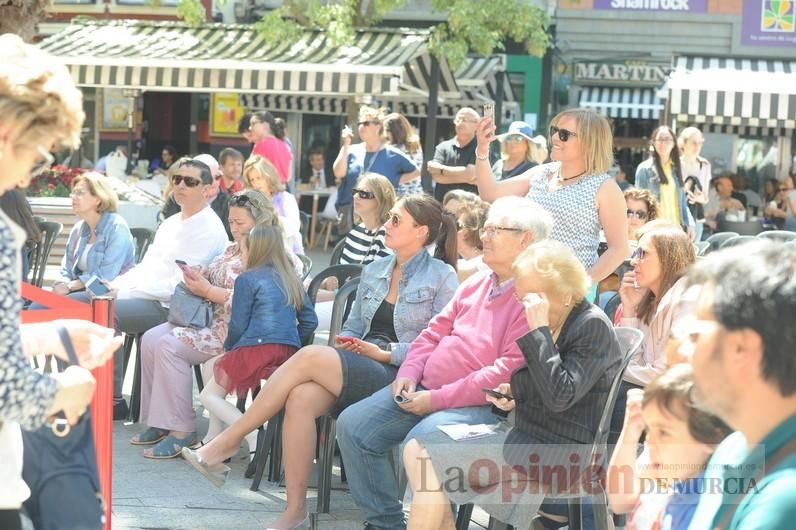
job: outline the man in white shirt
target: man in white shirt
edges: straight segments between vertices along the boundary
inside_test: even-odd
[[[118,293],[115,308],[116,331],[133,334],[142,333],[166,321],[168,314],[168,304],[177,284],[182,280],[182,273],[174,260],[184,260],[189,266],[206,265],[226,248],[228,241],[224,225],[206,201],[211,193],[213,177],[209,167],[200,161],[189,160],[182,163],[173,178],[174,198],[181,208],[181,212],[165,219],[156,232],[154,240],[141,262],[129,271],[117,277],[109,286]],[[123,367],[123,352],[121,348],[116,353],[114,360],[114,419],[121,419],[127,416],[127,406],[122,397]]]

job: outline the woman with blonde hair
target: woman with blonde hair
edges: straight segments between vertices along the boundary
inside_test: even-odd
[[[523,174],[503,181],[497,181],[489,166],[488,157],[489,144],[495,140],[495,125],[489,117],[482,118],[477,130],[476,174],[479,193],[484,200],[491,201],[505,195],[526,196],[549,212],[554,220],[551,238],[560,241],[573,249],[590,276],[593,286],[589,298],[596,292],[597,283],[611,274],[626,258],[628,251],[626,208],[623,195],[613,178],[607,172],[613,160],[613,134],[608,120],[591,109],[577,108],[563,111],[552,119],[549,131],[552,144],[551,157],[553,162],[532,168]],[[604,253],[598,256],[601,229],[604,233],[608,248]]]
[[[421,170],[423,165],[423,153],[419,136],[411,124],[405,116],[399,113],[392,113],[385,116],[383,123],[387,144],[395,147],[404,153],[414,164],[418,170]],[[400,183],[396,189],[397,197],[400,198],[407,194],[423,192],[420,175],[405,183]]]
[[[4,300],[0,314],[0,325],[3,331],[0,340],[0,475],[0,528],[11,530],[22,528],[19,513],[21,504],[30,494],[30,489],[22,479],[23,445],[20,426],[31,431],[46,426],[61,411],[70,425],[74,425],[89,407],[94,391],[94,380],[87,370],[103,365],[121,344],[121,340],[113,337],[113,331],[89,322],[77,320],[60,320],[38,324],[19,325],[22,302],[19,291],[20,250],[26,238],[25,232],[0,211],[0,299]],[[75,86],[67,68],[34,45],[26,44],[15,34],[0,35],[0,166],[0,194],[18,186],[26,188],[32,176],[54,162],[51,150],[77,147],[84,118],[81,93]],[[68,361],[64,343],[74,343],[80,364],[58,374],[42,374],[33,369],[28,358],[46,351]],[[84,501],[93,502],[97,509],[88,511],[85,503],[68,504],[51,507],[53,520],[78,522],[101,527],[101,513],[95,497]]]
[[[493,174],[501,181],[521,174],[539,163],[533,158],[536,150],[531,135],[533,130],[526,122],[517,121],[511,123],[507,133],[497,136],[501,146],[501,158],[492,167]]]
[[[135,262],[133,240],[126,221],[116,213],[118,198],[116,193],[110,186],[106,177],[96,172],[87,172],[74,177],[71,186],[72,211],[82,220],[75,224],[69,235],[63,259],[60,278],[53,283],[53,292],[62,295],[85,289],[85,284],[92,276],[110,281],[133,266]]]
[[[258,155],[253,155],[244,163],[243,174],[247,186],[261,192],[271,201],[279,216],[284,232],[285,241],[289,248],[296,254],[304,254],[303,242],[300,230],[300,218],[298,205],[295,197],[285,190],[285,185],[281,180],[275,167],[265,157]]]
[[[710,161],[700,155],[704,142],[704,137],[701,131],[695,127],[686,127],[678,134],[677,145],[679,149],[683,178],[683,185],[687,198],[688,206],[695,221],[695,241],[701,241],[705,222],[705,206],[708,202],[712,173]]]
[[[628,239],[633,248],[638,238],[637,231],[647,223],[656,220],[659,215],[659,204],[653,193],[646,189],[630,188],[624,192],[624,195],[627,207],[628,229]]]

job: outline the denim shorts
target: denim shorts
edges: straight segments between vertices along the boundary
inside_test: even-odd
[[[368,357],[360,355],[348,350],[336,349],[341,361],[343,381],[341,393],[331,408],[329,414],[336,418],[346,407],[368,397],[378,390],[390,384],[394,381],[398,368],[392,365],[379,362]]]

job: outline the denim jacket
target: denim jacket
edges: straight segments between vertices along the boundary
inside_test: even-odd
[[[390,364],[397,366],[403,362],[410,345],[432,320],[452,298],[458,285],[458,279],[452,266],[432,257],[424,248],[402,265],[402,273],[395,305],[393,321],[398,343],[391,343],[391,357]],[[369,332],[374,315],[388,293],[392,273],[396,264],[396,257],[392,255],[375,260],[366,266],[362,272],[356,297],[349,315],[340,334],[362,338]]]
[[[283,344],[299,348],[307,341],[318,325],[318,320],[312,304],[306,292],[303,293],[303,306],[298,312],[286,303],[281,280],[271,265],[243,272],[235,280],[232,308],[224,349],[228,351],[242,347],[264,344]]]
[[[95,241],[87,256],[87,270],[81,272],[77,268],[77,264],[88,242],[90,235],[90,228],[85,221],[78,222],[70,232],[60,273],[63,281],[68,281],[79,279],[85,283],[92,275],[110,281],[131,268],[134,264],[134,243],[126,221],[120,215],[110,212],[103,212],[95,229],[96,235]]]
[[[635,181],[636,188],[648,189],[660,202],[660,189],[661,183],[655,167],[653,158],[649,158],[637,166]],[[689,209],[686,194],[682,187],[678,175],[675,175],[676,169],[673,167],[672,176],[678,191],[679,205],[681,219],[680,224],[685,228],[695,226],[695,222]]]

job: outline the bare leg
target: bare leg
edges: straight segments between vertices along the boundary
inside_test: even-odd
[[[281,529],[291,528],[301,522],[307,515],[306,494],[314,456],[317,436],[315,419],[327,412],[337,397],[315,383],[303,383],[290,392],[285,408],[286,412],[283,429],[284,466],[286,475],[287,507],[280,517],[267,525],[268,528]]]
[[[430,456],[427,452],[414,438],[406,444],[403,454],[404,464],[413,493],[413,497],[407,530],[423,530],[454,529],[453,519],[450,507],[450,501],[444,492],[432,465]]]
[[[207,383],[200,396],[200,400],[204,406],[211,414],[211,424],[214,421],[227,425],[231,425],[240,418],[242,414],[237,407],[226,400],[227,393],[226,389],[219,385],[212,377]],[[249,445],[249,450],[253,451],[256,446],[256,439],[257,431],[255,430],[246,435],[247,444]],[[208,437],[208,441],[213,439]]]
[[[285,405],[289,393],[300,384],[314,382],[334,396],[339,396],[342,386],[342,368],[339,356],[333,348],[326,346],[308,346],[300,350],[274,372],[253,402],[240,419],[198,451],[201,458],[207,463],[212,465],[232,456],[238,451],[241,439],[278,413]]]

